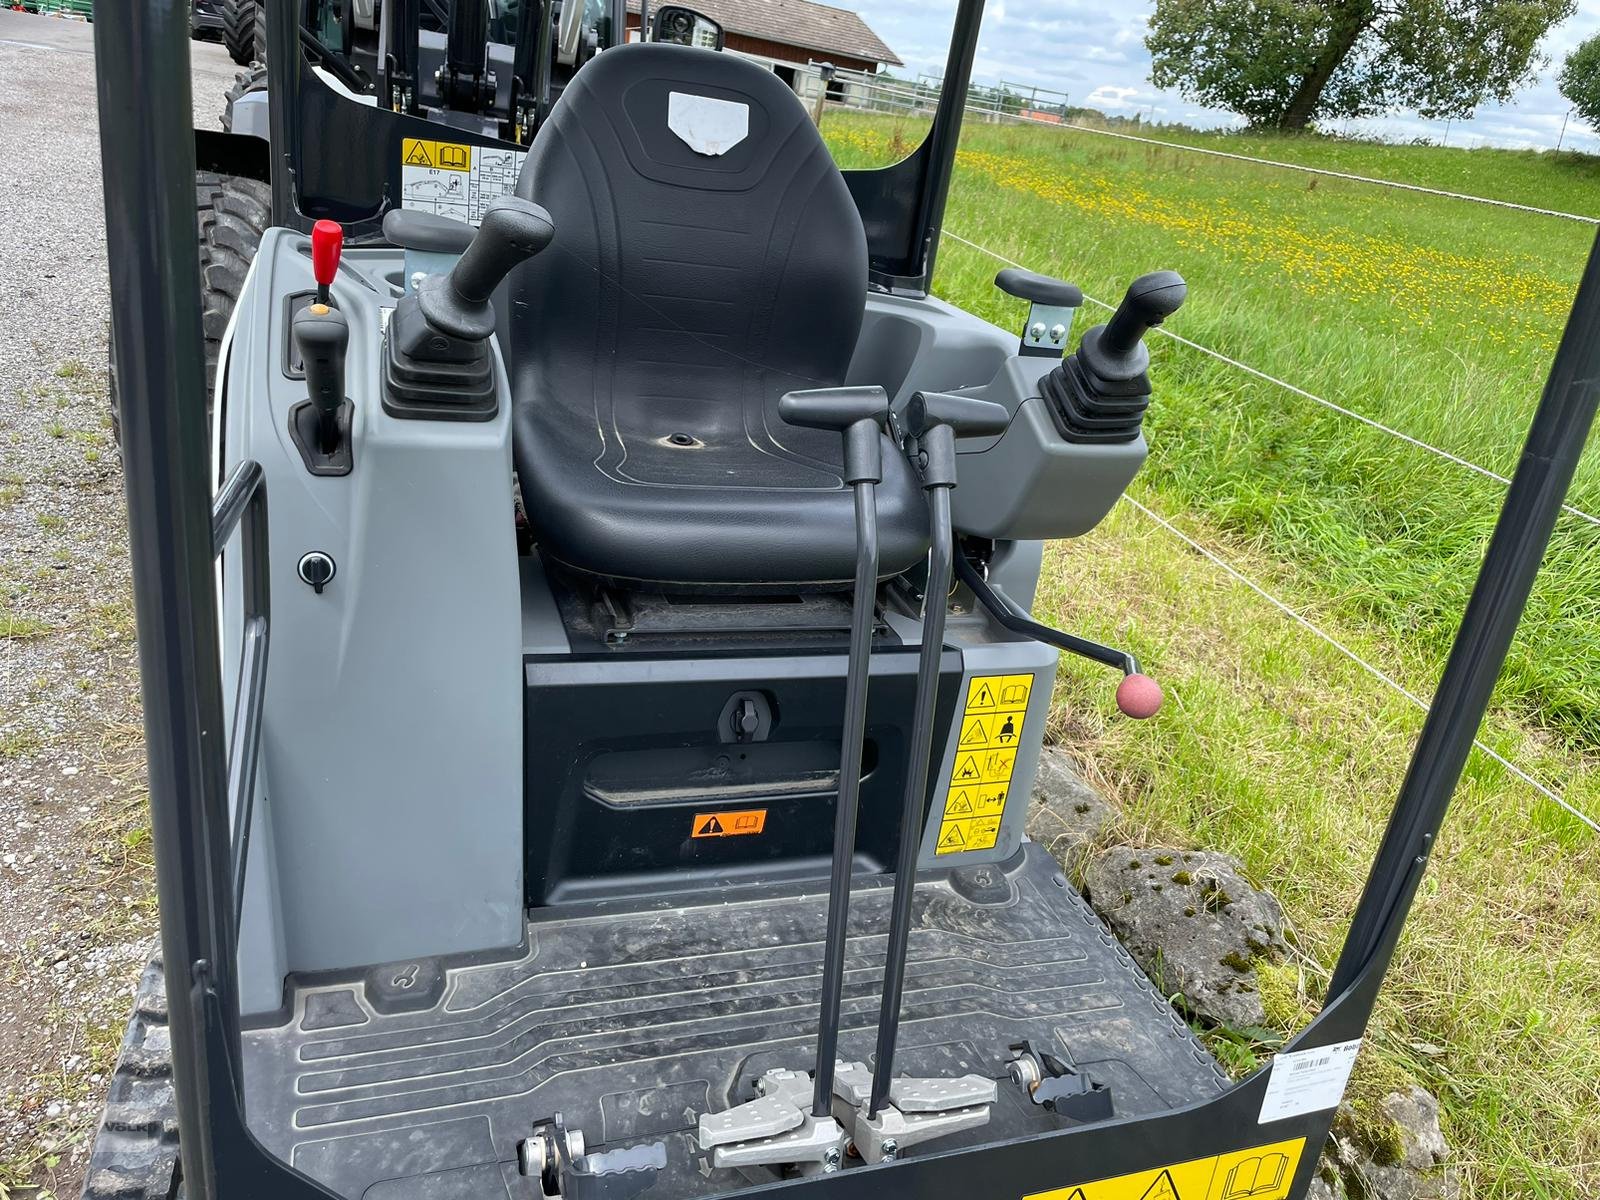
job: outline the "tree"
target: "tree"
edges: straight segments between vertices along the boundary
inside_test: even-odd
[[[1537,46],[1551,26],[1574,13],[1577,0],[1157,0],[1146,44],[1152,55],[1152,83],[1176,88],[1193,101],[1238,113],[1255,125],[1300,131],[1316,120],[1378,115],[1399,108],[1412,108],[1429,118],[1468,117],[1481,102],[1506,101],[1545,64]]]
[[[1585,122],[1593,127],[1600,128],[1600,35],[1596,35],[1581,43],[1565,61],[1558,77],[1558,89]]]

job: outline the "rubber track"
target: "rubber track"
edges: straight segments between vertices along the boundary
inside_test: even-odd
[[[160,955],[149,961],[141,977],[131,1017],[110,1086],[106,1108],[91,1152],[82,1197],[86,1200],[173,1200],[180,1195],[178,1127],[173,1089],[167,997]]]

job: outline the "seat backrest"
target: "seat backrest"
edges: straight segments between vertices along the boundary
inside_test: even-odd
[[[517,406],[538,405],[537,425],[547,435],[594,440],[597,468],[633,483],[717,485],[719,449],[763,450],[762,487],[837,488],[838,438],[784,427],[775,410],[784,390],[842,384],[861,327],[868,261],[860,217],[834,161],[798,98],[774,73],[733,55],[664,44],[632,44],[605,51],[585,65],[563,93],[532,145],[517,192],[550,210],[557,230],[551,247],[519,269],[512,279],[508,327]],[[706,448],[704,455],[643,453],[667,437],[692,439]]]

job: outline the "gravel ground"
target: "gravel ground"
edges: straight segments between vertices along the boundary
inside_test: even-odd
[[[135,984],[155,930],[120,462],[109,431],[105,363],[109,316],[90,26],[0,10],[0,205],[9,217],[0,238],[0,599],[0,1011],[0,1197],[75,1196]],[[193,43],[197,122],[212,126],[235,69],[219,46]]]

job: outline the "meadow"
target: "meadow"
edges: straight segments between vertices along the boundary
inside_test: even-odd
[[[1513,470],[1595,230],[1588,225],[1057,129],[976,125],[963,136],[934,283],[937,294],[1011,328],[1023,308],[991,286],[1002,258],[1078,282],[1093,299],[1114,304],[1132,276],[1166,266],[1184,273],[1192,293],[1172,332],[1505,476]],[[1417,707],[1228,575],[1134,505],[1124,504],[1091,536],[1051,546],[1036,612],[1060,625],[1132,647],[1168,689],[1167,711],[1144,726],[1116,719],[1104,673],[1068,662],[1056,694],[1055,734],[1122,805],[1128,837],[1217,847],[1236,853],[1284,902],[1306,956],[1272,987],[1274,1023],[1292,1030],[1318,1002],[1422,719]],[[1410,1075],[1440,1094],[1471,1197],[1574,1198],[1600,1190],[1600,836],[1479,753],[1460,788],[1358,1069],[1358,1097]],[[1170,339],[1155,338],[1149,461],[1131,498],[1219,555],[1413,693],[1431,695],[1505,490],[1499,484]],[[1600,815],[1600,526],[1568,514],[1562,520],[1481,737],[1597,819]],[[1600,212],[1600,171],[1592,158],[1280,139],[1204,138],[1213,147],[1578,212]],[[922,130],[893,119],[830,111],[823,129],[844,166],[881,165],[915,144]],[[1591,444],[1569,502],[1600,516],[1600,463]],[[1249,1066],[1271,1045],[1222,1032],[1212,1042],[1234,1066]],[[1075,333],[1104,318],[1088,304]]]

